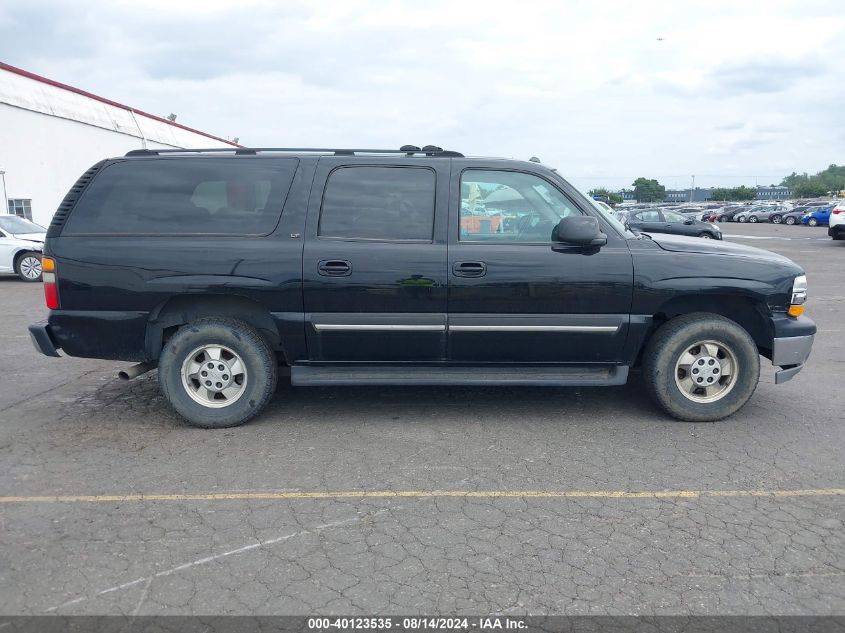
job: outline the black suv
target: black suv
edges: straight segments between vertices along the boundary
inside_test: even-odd
[[[34,344],[43,353],[141,362],[124,373],[128,378],[157,366],[161,388],[174,409],[190,423],[204,427],[237,426],[260,412],[274,394],[278,374],[289,372],[293,385],[522,385],[573,386],[622,385],[632,367],[642,367],[646,389],[669,414],[681,420],[706,421],[723,418],[741,408],[756,389],[761,354],[780,367],[775,382],[784,382],[800,371],[811,350],[816,327],[802,312],[807,290],[804,272],[790,260],[760,249],[672,235],[636,235],[599,209],[550,168],[536,162],[470,157],[431,146],[406,146],[397,151],[313,149],[140,150],[98,163],[82,176],[62,202],[48,230],[43,268],[49,320],[30,326]]]

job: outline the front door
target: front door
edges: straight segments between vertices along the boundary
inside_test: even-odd
[[[615,363],[621,360],[627,333],[632,294],[632,258],[624,238],[601,219],[609,244],[600,248],[575,247],[552,242],[552,231],[560,219],[568,215],[589,213],[587,209],[574,201],[575,193],[549,175],[496,169],[494,164],[485,170],[456,160],[453,164],[449,243],[449,360],[456,363]]]
[[[448,205],[449,159],[409,159],[401,161],[374,158],[371,164],[345,162],[341,157],[320,158],[309,207],[303,262],[305,325],[309,360],[313,362],[441,362],[445,360],[446,330],[446,261],[445,224]]]

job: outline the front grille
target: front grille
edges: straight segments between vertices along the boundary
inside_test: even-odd
[[[83,192],[94,176],[102,167],[107,161],[103,160],[93,166],[83,173],[70,189],[58,207],[47,230],[47,238],[56,237],[60,234],[63,227],[71,210]]]

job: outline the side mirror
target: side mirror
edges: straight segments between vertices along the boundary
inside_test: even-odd
[[[601,232],[598,219],[591,216],[571,215],[561,219],[553,231],[552,236],[553,241],[580,246],[602,246],[607,244],[607,235]]]

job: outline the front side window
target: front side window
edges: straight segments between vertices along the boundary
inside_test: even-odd
[[[432,241],[434,220],[435,172],[428,168],[406,167],[393,167],[352,166],[335,169],[329,176],[322,203],[318,232],[322,238],[365,239],[389,241]]]
[[[680,214],[674,212],[668,211],[664,211],[663,214],[665,221],[671,223],[684,223],[687,219],[686,217]]]
[[[636,214],[635,217],[640,222],[660,222],[660,215],[658,211],[644,211]]]
[[[465,170],[461,177],[461,195],[459,235],[461,241],[549,242],[552,238],[552,231],[563,217],[581,213],[574,204],[556,188],[540,177],[528,173],[491,170]]]
[[[298,163],[295,159],[227,158],[205,158],[149,159],[118,162],[101,171],[89,186],[68,219],[62,234],[240,235],[266,235],[272,232],[277,224]]]

